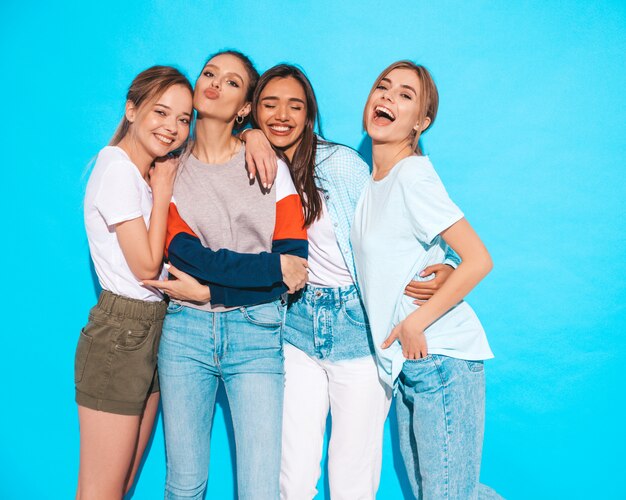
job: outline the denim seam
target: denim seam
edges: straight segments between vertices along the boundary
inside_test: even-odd
[[[443,402],[443,406],[445,417],[445,450],[444,448],[445,456],[444,464],[445,476],[445,493],[444,498],[449,499],[449,453],[450,431],[450,424],[449,420],[450,416],[449,412],[448,391],[447,392],[448,386],[444,378],[442,363],[440,359],[433,357],[433,360],[437,369],[440,381],[442,385]]]

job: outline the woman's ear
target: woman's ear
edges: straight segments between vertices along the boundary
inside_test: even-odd
[[[250,114],[251,110],[251,104],[252,103],[248,102],[238,111],[237,116],[239,116],[242,118],[244,118]]]
[[[126,101],[125,110],[125,116],[127,120],[131,123],[135,122],[136,116],[136,108],[134,104],[129,100]]]
[[[430,125],[431,124],[431,120],[429,117],[425,117],[421,123],[420,122],[416,123],[416,124],[413,129],[414,129],[416,133],[420,133],[427,129]]]

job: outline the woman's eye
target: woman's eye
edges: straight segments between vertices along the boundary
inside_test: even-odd
[[[155,110],[156,113],[162,116],[166,116],[166,113],[164,111],[160,110]]]
[[[203,74],[204,74],[204,76],[208,77],[212,77],[215,75],[210,71],[206,70]]]
[[[401,98],[402,97],[405,99],[411,100],[412,99],[410,95],[406,94],[401,94]]]
[[[189,119],[184,118],[180,120],[184,125],[189,125],[190,122]]]
[[[295,111],[301,111],[302,109],[302,107],[300,107],[292,106],[291,109]]]
[[[380,84],[376,86],[376,89],[379,90],[387,90],[385,86],[381,84]]]
[[[235,88],[239,88],[239,85],[235,82],[231,80],[227,81],[227,83],[231,86]]]
[[[273,109],[277,107],[275,105],[265,104],[264,103],[264,107],[267,109]]]

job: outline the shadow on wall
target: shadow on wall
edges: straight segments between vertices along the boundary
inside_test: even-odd
[[[103,288],[99,285],[99,280],[92,260],[90,254],[89,249],[87,249],[87,259],[89,263],[90,274],[92,282],[93,289],[96,300],[97,301]]]
[[[362,138],[358,147],[357,152],[361,155],[363,159],[369,166],[371,172],[372,166],[372,144],[370,138],[365,134]]]

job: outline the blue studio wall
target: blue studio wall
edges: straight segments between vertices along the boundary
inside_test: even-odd
[[[429,66],[438,82],[442,102],[435,126],[424,136],[424,146],[452,195],[491,250],[496,269],[468,298],[485,324],[496,359],[488,363],[488,397],[482,480],[510,499],[626,498],[623,358],[626,346],[624,202],[626,146],[626,3],[618,1],[352,1],[338,2],[178,1],[44,2],[3,0],[0,10],[3,163],[5,228],[3,232],[4,304],[0,374],[2,405],[0,416],[0,498],[72,498],[78,468],[78,422],[73,396],[73,356],[78,333],[96,299],[81,211],[85,165],[110,138],[122,113],[125,90],[136,73],[153,64],[175,64],[194,80],[209,53],[229,46],[249,54],[261,71],[281,61],[298,63],[307,71],[318,93],[326,137],[368,152],[360,125],[362,108],[373,79],[389,62],[407,57]],[[208,498],[233,498],[232,456],[227,405],[222,396],[214,421]],[[161,498],[165,473],[162,429],[160,423],[133,498]],[[405,478],[398,477],[392,425],[387,428],[379,499],[399,499],[407,491]],[[319,498],[327,498],[322,477]]]

